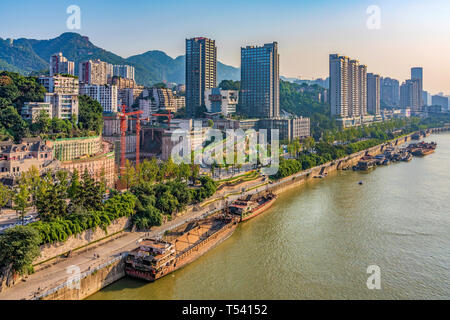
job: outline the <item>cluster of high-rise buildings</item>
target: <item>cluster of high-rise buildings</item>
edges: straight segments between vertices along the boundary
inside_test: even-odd
[[[358,60],[336,54],[330,54],[329,59],[329,100],[331,108],[331,115],[335,117],[342,122],[342,126],[347,126],[358,125],[378,118],[380,114],[380,76],[372,73],[368,73],[366,65],[360,64]]]
[[[247,46],[241,48],[241,73],[240,90],[223,90],[217,87],[217,48],[214,40],[203,37],[186,39],[186,114],[188,118],[198,118],[202,116],[201,111],[202,107],[206,107],[208,117],[220,116],[226,118],[236,112],[238,103],[242,113],[252,119],[242,126],[248,128],[247,123],[251,123],[251,127],[257,129],[279,129],[282,134],[280,140],[289,140],[309,136],[309,118],[298,118],[294,121],[288,117],[280,117],[280,87],[278,42],[265,44],[261,46]],[[231,126],[236,127],[234,120],[226,119],[219,122],[229,121]]]
[[[423,88],[423,67],[411,67],[411,77],[400,85],[399,81],[388,77],[384,78],[372,73],[367,73],[367,67],[348,57],[330,53],[329,62],[330,73],[329,96],[331,107],[331,115],[341,122],[343,127],[363,124],[388,119],[393,114],[406,115],[426,113],[428,105],[439,106],[443,112],[448,110],[448,98],[441,96],[433,96],[429,100],[429,94]]]

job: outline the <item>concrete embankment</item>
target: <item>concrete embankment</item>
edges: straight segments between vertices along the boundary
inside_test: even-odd
[[[58,299],[62,300],[79,299],[83,299],[91,295],[124,276],[124,260],[126,253],[104,264],[86,272],[78,276],[74,275],[75,282],[67,282],[49,290],[36,298],[40,299]],[[310,179],[314,179],[314,176],[332,172],[355,165],[367,152],[374,156],[382,152],[387,144],[382,144],[348,156],[342,159],[337,160],[324,164],[285,178],[270,184],[270,183],[247,192],[247,194],[254,194],[263,193],[269,190],[277,194],[279,194],[283,192],[302,185]],[[412,133],[390,142],[394,145],[400,145],[411,140]],[[220,210],[226,203],[226,201],[220,201],[215,206],[216,210]]]
[[[84,273],[79,273],[76,268],[73,269],[71,275],[69,275],[67,282],[46,292],[37,298],[43,300],[81,300],[93,294],[125,276],[125,266],[124,259],[126,255],[121,255],[114,259],[95,268]]]

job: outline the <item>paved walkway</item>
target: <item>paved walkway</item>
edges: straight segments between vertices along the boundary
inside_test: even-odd
[[[73,256],[49,267],[38,271],[27,278],[26,281],[21,281],[13,287],[6,290],[0,294],[0,300],[11,300],[30,299],[66,282],[68,278],[71,274],[67,273],[68,267],[74,266],[78,266],[82,273],[88,271],[89,269],[107,262],[121,254],[129,251],[137,247],[137,241],[145,236],[154,237],[161,235],[166,231],[177,227],[189,221],[191,221],[204,215],[211,211],[211,205],[217,208],[220,203],[216,202],[208,205],[198,211],[191,211],[170,221],[159,227],[153,227],[150,232],[126,232],[124,236],[118,238],[94,248]],[[259,178],[257,181],[244,183],[246,188],[250,188],[262,183]],[[241,195],[235,195],[227,198],[228,202],[236,199]],[[251,193],[264,190],[264,186],[251,191]],[[100,258],[94,258],[94,253],[100,255]],[[239,185],[238,188],[240,191],[243,185]]]

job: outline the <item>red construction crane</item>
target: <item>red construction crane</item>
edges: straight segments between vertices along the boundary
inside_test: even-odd
[[[172,112],[169,109],[167,114],[153,114],[150,116],[159,117],[167,117],[168,119],[168,126],[170,130],[170,123],[171,119],[175,116],[174,115],[170,113]]]
[[[122,105],[122,112],[118,112],[117,116],[118,115],[120,119],[120,131],[121,135],[120,148],[120,175],[123,176],[125,172],[125,161],[126,143],[127,117],[130,116],[136,115],[136,122],[136,167],[140,166],[139,165],[140,157],[140,134],[141,126],[140,122],[141,120],[140,116],[143,112],[142,110],[126,113],[126,105]],[[104,119],[117,119],[114,117],[104,117]]]

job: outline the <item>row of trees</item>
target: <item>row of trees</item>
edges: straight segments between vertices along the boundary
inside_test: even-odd
[[[122,182],[129,188],[144,182],[168,181],[175,179],[188,182],[192,184],[196,184],[199,177],[200,167],[196,164],[188,164],[184,163],[178,164],[174,163],[171,158],[167,161],[160,163],[154,158],[148,160],[146,159],[139,164],[139,170],[128,161],[126,163],[124,175],[121,178]]]
[[[443,117],[422,119],[418,118],[402,119],[397,119],[378,123],[368,126],[354,127],[343,130],[328,130],[324,131],[323,138],[318,142],[311,138],[303,141],[303,144],[295,141],[288,146],[288,151],[297,158],[295,159],[281,159],[279,169],[274,178],[279,179],[330,161],[342,158],[346,156],[369,148],[394,138],[400,135],[432,127],[438,127],[450,120],[448,115]],[[301,153],[298,149],[302,149]]]

